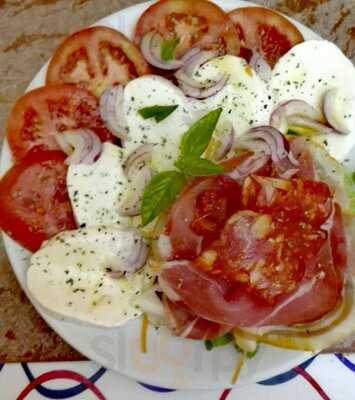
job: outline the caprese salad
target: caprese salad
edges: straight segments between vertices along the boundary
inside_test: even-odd
[[[300,32],[289,20],[274,11],[258,7],[238,8],[227,13],[209,0],[160,0],[149,7],[138,19],[132,41],[111,27],[95,26],[71,35],[59,46],[49,64],[44,86],[27,93],[16,102],[8,120],[7,137],[14,163],[0,181],[0,228],[22,246],[33,253],[27,273],[27,288],[41,305],[62,317],[113,328],[144,314],[144,321],[167,326],[174,336],[205,341],[208,349],[234,341],[240,350],[252,356],[260,343],[301,350],[317,351],[349,336],[355,329],[354,287],[352,231],[355,215],[355,186],[353,174],[345,167],[355,140],[355,68],[334,44],[321,40],[304,41]]]

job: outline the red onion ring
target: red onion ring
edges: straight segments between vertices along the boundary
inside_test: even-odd
[[[227,83],[229,79],[229,75],[226,74],[221,76],[218,80],[212,83],[210,87],[198,88],[178,79],[179,87],[183,91],[185,95],[198,99],[204,99],[212,96],[218,93]]]
[[[228,74],[221,75],[216,81],[200,82],[193,78],[194,71],[220,54],[216,51],[202,51],[198,52],[193,49],[186,55],[186,62],[183,68],[182,68],[175,73],[175,76],[181,89],[186,95],[194,98],[203,99],[214,95],[220,91],[226,84],[229,78]]]
[[[68,130],[56,135],[55,136],[58,144],[61,148],[68,156],[64,162],[69,165],[84,164],[90,164],[94,163],[101,153],[102,147],[102,143],[96,134],[92,131],[88,129],[78,129],[74,130]]]
[[[222,159],[229,153],[233,146],[235,138],[235,131],[233,127],[234,126],[231,126],[227,134],[224,134],[222,138],[217,138],[222,140],[221,146],[220,144],[219,148],[215,151],[215,153],[213,157],[214,160],[218,161]]]
[[[302,100],[289,100],[278,105],[276,109],[272,113],[270,117],[270,125],[278,130],[283,133],[287,133],[288,126],[290,123],[289,118],[295,116],[305,117],[316,120],[321,122],[324,120],[322,114],[313,107],[306,102]]]
[[[110,261],[109,266],[111,270],[111,274],[115,275],[127,273],[134,273],[144,265],[148,256],[148,248],[144,239],[135,228],[126,228],[117,231],[117,235],[121,236],[120,240],[111,241],[111,245],[116,257]]]
[[[329,125],[336,130],[337,133],[345,134],[349,134],[350,130],[342,122],[337,119],[335,114],[336,112],[336,105],[337,97],[339,96],[339,92],[337,88],[333,88],[326,91],[324,95],[323,106],[323,112]]]
[[[121,139],[124,139],[126,120],[123,108],[124,104],[124,88],[122,85],[118,85],[107,90],[101,95],[100,100],[100,115],[108,129],[117,137]]]
[[[247,142],[260,140],[265,142],[269,147],[272,161],[276,163],[285,158],[288,153],[285,148],[285,139],[280,132],[276,129],[270,126],[262,126],[258,127],[255,127],[249,130],[244,136],[248,141]],[[254,150],[251,147],[250,150]],[[241,142],[244,140],[242,138]]]
[[[147,61],[152,65],[158,68],[165,70],[175,70],[182,67],[184,62],[181,60],[173,60],[165,61],[161,59],[160,53],[162,38],[158,33],[151,31],[146,34],[143,38],[141,44],[141,49],[142,53]]]
[[[268,63],[266,61],[258,52],[254,52],[249,62],[249,64],[261,79],[267,82],[271,79],[272,70]]]
[[[130,190],[128,191],[126,196],[121,203],[119,211],[120,215],[127,216],[134,216],[139,214],[141,201],[145,187],[152,177],[152,172],[149,166],[151,159],[151,145],[142,145],[130,154],[123,166],[126,177],[131,181],[130,186]]]
[[[269,155],[253,154],[244,161],[239,165],[232,171],[227,174],[228,176],[237,181],[240,181],[244,179],[248,176],[260,170],[269,161],[270,157]]]

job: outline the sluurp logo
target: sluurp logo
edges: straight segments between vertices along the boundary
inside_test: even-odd
[[[101,362],[104,366],[130,376],[134,376],[139,379],[143,377],[156,381],[166,378],[171,387],[191,386],[191,381],[207,381],[218,385],[218,381],[227,386],[240,356],[232,344],[210,351],[206,350],[202,341],[196,341],[173,337],[169,333],[165,328],[160,328],[157,332],[154,328],[150,329],[147,353],[142,353],[140,345],[139,324],[137,323],[123,329],[118,328],[109,333],[95,336],[91,342],[91,349],[97,361]],[[263,356],[262,348],[259,355],[244,364],[242,375],[249,375],[249,372],[259,370]]]

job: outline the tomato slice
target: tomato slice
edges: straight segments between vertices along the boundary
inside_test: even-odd
[[[175,50],[175,57],[180,58],[189,50],[194,47],[198,47],[202,49],[215,49],[222,53],[239,54],[239,40],[233,25],[224,11],[216,5],[209,1],[203,0],[160,0],[151,6],[142,14],[137,23],[135,31],[135,43],[140,44],[143,36],[152,30],[160,34],[164,40],[175,39],[176,37],[179,41]]]
[[[100,138],[103,141],[113,141],[114,138],[105,126],[101,118],[97,99],[85,89],[63,84],[64,85],[54,85],[42,87],[28,92],[17,101],[10,114],[7,124],[7,138],[13,155],[17,160],[23,158],[30,149],[36,146],[40,146],[46,150],[58,150],[59,147],[53,135],[69,129],[86,128],[92,129]]]
[[[230,12],[229,16],[235,26],[243,48],[260,53],[267,62],[273,67],[280,57],[286,53],[294,46],[304,41],[302,34],[293,24],[280,14],[272,10],[260,7],[245,7],[236,9]]]
[[[125,84],[132,79],[150,72],[149,67],[147,63],[137,47],[122,34],[116,30],[106,27],[99,26],[85,29],[70,36],[58,47],[50,62],[47,72],[46,84],[69,83],[78,84],[85,87],[98,97],[104,90],[118,84]]]
[[[0,181],[0,228],[25,248],[34,252],[40,247],[43,241],[50,238],[59,232],[76,228],[70,202],[67,192],[66,183],[67,167],[64,163],[65,155],[59,151],[46,151],[32,150],[27,156],[9,170]]]

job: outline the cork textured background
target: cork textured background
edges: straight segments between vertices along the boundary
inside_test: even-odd
[[[124,8],[140,2],[135,0],[0,0],[0,144],[5,130],[5,121],[14,102],[24,91],[36,72],[47,60],[57,46],[65,36],[86,26],[105,16]],[[0,244],[0,362],[59,360],[78,360],[84,358],[60,339],[37,314],[18,285],[10,266],[1,243]],[[336,43],[355,64],[355,0],[254,0],[255,3],[273,8],[293,17],[311,28],[323,37]],[[355,342],[340,346],[337,350],[355,351]]]

